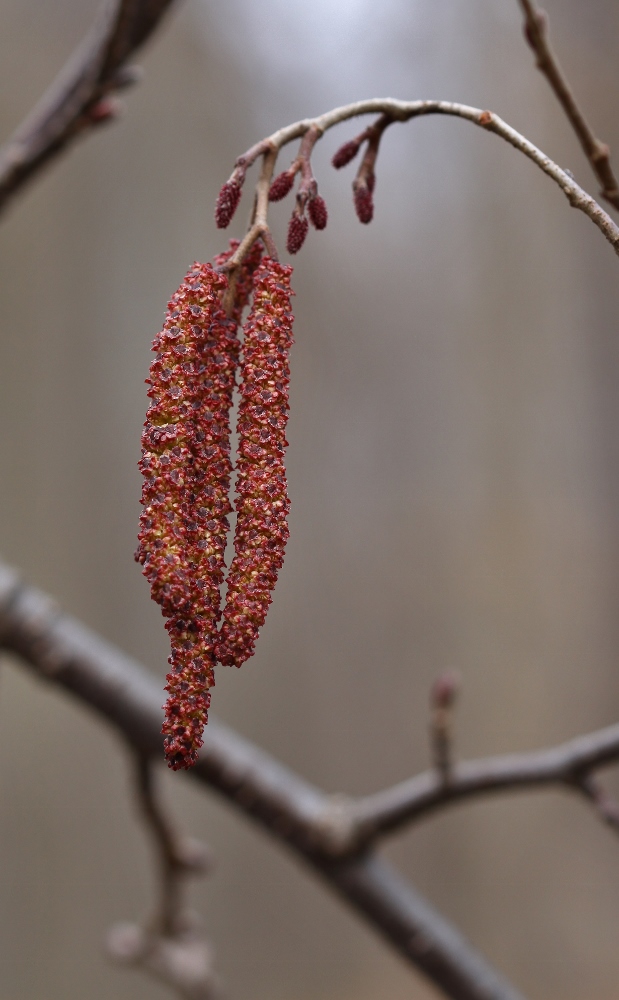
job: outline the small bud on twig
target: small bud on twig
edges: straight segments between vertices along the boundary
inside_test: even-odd
[[[353,187],[354,204],[356,213],[360,221],[365,224],[369,224],[372,220],[374,211],[372,192],[373,185],[370,187],[366,180],[362,181],[355,180]]]
[[[91,122],[97,125],[106,124],[118,118],[123,108],[122,102],[112,97],[104,97],[89,110],[88,115]]]
[[[441,709],[445,710],[453,707],[456,701],[459,689],[459,676],[454,672],[449,671],[438,676],[434,682],[431,689],[431,704],[434,709]]]
[[[217,201],[215,211],[215,218],[217,227],[223,229],[227,228],[233,217],[240,201],[242,192],[240,184],[234,180],[226,182],[220,190]]]
[[[430,694],[431,716],[431,741],[434,764],[438,771],[443,784],[447,784],[450,779],[452,765],[452,724],[453,711],[459,690],[460,682],[458,674],[452,671],[441,674],[434,682]]]
[[[335,169],[341,169],[349,163],[355,158],[359,151],[361,143],[365,134],[364,132],[362,136],[347,142],[337,150],[332,159],[332,164]]]
[[[296,171],[291,168],[279,174],[272,182],[269,192],[269,201],[274,202],[283,200],[293,187]]]
[[[306,238],[309,226],[308,221],[306,217],[295,212],[292,216],[289,223],[287,239],[287,249],[290,254],[296,254],[301,248]]]
[[[308,207],[308,211],[309,219],[316,230],[322,230],[326,227],[328,219],[328,214],[326,204],[324,200],[319,194],[309,200]]]

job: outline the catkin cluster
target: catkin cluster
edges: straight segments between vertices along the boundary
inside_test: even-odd
[[[166,758],[173,769],[190,767],[196,760],[208,714],[215,661],[240,664],[253,653],[256,634],[264,620],[286,542],[288,504],[283,464],[288,388],[287,351],[291,341],[289,269],[267,259],[259,266],[260,251],[256,246],[247,259],[237,282],[233,313],[229,319],[221,306],[228,279],[208,264],[194,264],[170,302],[163,328],[152,344],[156,353],[148,380],[151,401],[142,436],[143,507],[136,556],[166,619],[172,645],[163,730]],[[253,286],[254,306],[247,325],[239,429],[238,517],[235,544],[236,553],[231,570],[222,633],[218,634],[220,598],[230,511],[230,411],[239,359],[238,322]],[[216,260],[221,266],[235,247]]]

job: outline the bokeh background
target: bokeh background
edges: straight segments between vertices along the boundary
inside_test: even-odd
[[[468,755],[535,748],[618,720],[619,438],[618,262],[600,234],[534,166],[497,139],[456,120],[430,118],[390,129],[381,154],[373,225],[359,227],[351,203],[352,168],[335,175],[328,158],[357,127],[346,125],[319,144],[315,168],[331,213],[327,232],[313,233],[295,263],[297,324],[292,369],[289,467],[292,535],[271,612],[254,659],[241,672],[220,670],[213,706],[219,717],[332,792],[368,793],[427,766],[428,686],[439,671],[456,667],[464,680],[457,725],[458,753]],[[169,296],[193,259],[208,259],[226,243],[212,222],[212,203],[237,154],[280,125],[365,96],[438,97],[490,107],[596,190],[587,166],[523,40],[516,0],[340,0],[290,4],[283,0],[186,0],[144,54],[145,82],[128,96],[125,120],[82,143],[15,201],[0,227],[0,465],[2,472],[0,552],[33,583],[52,592],[64,607],[164,677],[167,649],[163,621],[132,558],[139,507],[138,452],[151,343]],[[114,920],[141,918],[153,899],[151,857],[131,799],[126,757],[112,734],[78,707],[7,660],[0,681],[0,1000],[163,1000],[169,993],[137,974],[109,967],[101,943]],[[385,852],[473,942],[535,1000],[612,1000],[619,980],[619,843],[579,802],[557,791],[462,806],[390,841]],[[231,998],[258,1000],[426,1000],[437,995],[290,859],[218,801],[177,775],[164,775],[165,796],[187,830],[209,842],[218,860],[216,873],[193,892]],[[0,41],[0,129],[8,136],[51,80],[93,19],[93,0],[2,0]],[[599,134],[619,152],[619,9],[613,0],[548,0],[556,49]],[[281,245],[290,204],[272,211]],[[245,202],[230,234],[242,232]]]

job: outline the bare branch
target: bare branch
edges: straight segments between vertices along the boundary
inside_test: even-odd
[[[188,876],[202,876],[212,867],[209,853],[202,843],[180,835],[174,828],[171,820],[158,800],[155,790],[152,759],[138,752],[135,756],[136,786],[136,797],[144,820],[152,836],[158,856],[161,879],[161,900],[152,923],[153,931],[163,936],[174,936],[183,925],[186,908],[183,898],[184,883]]]
[[[213,718],[206,729],[203,751],[197,764],[188,776],[211,787],[277,839],[285,843],[410,963],[422,972],[452,1000],[521,1000],[520,994],[496,972],[437,912],[379,858],[356,847],[350,836],[350,811],[345,800],[328,797]],[[68,691],[114,726],[139,753],[161,756],[162,696],[158,682],[143,668],[58,609],[46,595],[21,583],[14,571],[0,564],[0,647],[18,654],[38,676]]]
[[[391,788],[357,800],[353,806],[353,826],[362,840],[370,839],[401,828],[438,809],[470,798],[501,792],[523,790],[545,786],[562,786],[569,790],[583,790],[583,782],[595,769],[619,761],[619,723],[590,734],[576,738],[556,747],[528,753],[498,756],[456,763],[451,769],[449,784],[445,784],[435,770],[422,773]]]
[[[546,77],[561,105],[601,186],[601,196],[615,207],[619,209],[619,186],[610,163],[610,149],[606,144],[597,139],[577,103],[573,93],[553,51],[548,38],[548,18],[546,12],[538,8],[533,0],[519,0],[525,18],[524,31],[526,39],[536,55],[537,67]]]
[[[313,130],[319,138],[328,130],[344,121],[363,115],[376,114],[386,116],[390,122],[404,122],[423,115],[438,114],[458,117],[496,134],[525,155],[559,186],[572,206],[585,213],[597,227],[619,255],[619,227],[592,197],[566,172],[527,139],[492,112],[453,102],[426,100],[408,102],[391,99],[376,98],[351,104],[334,109],[314,119],[305,119],[284,127],[255,145],[236,161],[236,173],[240,168],[244,175],[248,167],[267,150],[278,152],[286,145],[305,136],[308,131]]]
[[[157,854],[160,887],[160,899],[153,918],[144,926],[133,924],[120,924],[113,927],[108,937],[108,951],[113,960],[145,970],[172,987],[183,1000],[213,1000],[220,993],[219,984],[213,970],[212,953],[196,917],[186,905],[185,892],[187,878],[205,874],[210,867],[210,857],[206,847],[199,842],[181,836],[174,828],[156,794],[152,760],[140,752],[131,751],[134,760],[136,796],[142,816],[153,839]]]
[[[110,95],[140,79],[136,69],[126,64],[156,29],[173,0],[115,0],[104,4],[91,31],[38,104],[0,151],[0,211],[32,176],[81,134],[115,117],[118,109]]]

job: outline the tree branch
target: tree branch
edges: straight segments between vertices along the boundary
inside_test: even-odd
[[[282,128],[255,145],[238,159],[232,178],[238,178],[239,169],[244,177],[247,168],[268,150],[276,153],[289,143],[303,137],[308,131],[313,130],[319,138],[328,130],[344,121],[367,114],[378,114],[387,117],[392,122],[405,122],[424,115],[438,114],[458,117],[496,134],[525,155],[559,186],[572,206],[585,213],[597,227],[619,255],[619,227],[601,207],[573,178],[527,139],[492,112],[453,102],[425,100],[407,102],[393,99],[377,98],[358,102],[334,109],[314,119],[305,119]],[[240,247],[235,256],[235,264],[240,252]]]
[[[109,95],[137,81],[139,75],[134,67],[128,67],[127,62],[156,29],[173,0],[117,0],[104,4],[91,31],[75,52],[58,77],[0,152],[0,212],[31,177],[81,134],[115,117],[119,109]]]
[[[213,718],[205,731],[204,746],[197,765],[189,772],[189,777],[212,787],[271,835],[287,845],[410,963],[422,972],[452,1000],[522,1000],[521,995],[485,962],[483,958],[388,865],[351,839],[349,800],[327,796]],[[0,647],[19,655],[38,676],[68,691],[114,726],[140,754],[161,756],[162,693],[156,680],[143,668],[70,617],[62,614],[49,596],[21,583],[14,571],[0,564]]]
[[[615,208],[619,208],[619,186],[610,163],[610,149],[606,144],[597,139],[577,103],[573,93],[553,51],[548,38],[548,18],[546,12],[538,8],[533,0],[519,0],[525,18],[524,31],[526,39],[536,56],[538,69],[544,74],[561,105],[601,186],[601,196],[611,203]]]
[[[205,874],[211,866],[210,854],[202,843],[178,834],[156,793],[153,760],[142,753],[131,750],[134,765],[136,798],[144,821],[155,845],[159,870],[160,898],[153,918],[143,926],[131,923],[122,923],[113,927],[108,937],[108,951],[112,960],[143,969],[173,988],[181,1000],[213,1000],[220,995],[219,983],[213,969],[212,954],[196,916],[186,905],[185,890],[188,878]]]
[[[584,792],[583,786],[593,771],[606,765],[619,761],[619,723],[593,733],[581,736],[553,748],[521,754],[506,755],[453,763],[448,784],[436,770],[422,773],[391,788],[357,800],[352,805],[352,824],[361,840],[366,841],[399,829],[438,809],[472,798],[499,792],[524,790],[545,786],[562,786],[568,790]],[[599,812],[599,801],[594,803]]]

